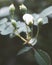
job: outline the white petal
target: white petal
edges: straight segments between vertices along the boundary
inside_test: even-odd
[[[6,18],[4,18],[0,20],[0,24],[3,24],[7,22],[9,20]]]
[[[13,33],[14,28],[13,27],[10,23],[7,23],[6,27],[1,31],[2,36],[3,35],[7,35],[11,33]]]
[[[48,22],[48,18],[46,17],[44,17],[42,22],[43,24],[47,24]]]
[[[36,38],[32,38],[29,42],[29,45],[30,43],[33,47],[37,42],[37,39]]]
[[[40,14],[40,16],[45,17],[46,16],[50,16],[48,15],[52,14],[52,6],[49,7],[43,10]]]
[[[38,14],[35,13],[31,15],[34,17],[34,25],[38,25],[38,24],[37,20],[39,19],[39,14]]]
[[[30,14],[24,14],[23,17],[24,22],[25,21],[28,26],[30,22],[31,23],[33,24],[33,19],[34,19],[32,15]]]
[[[18,29],[19,27],[18,31],[19,33],[23,32],[27,32],[26,25],[25,23],[18,21],[17,24]],[[28,32],[30,32],[31,31],[29,27],[28,28]]]
[[[3,31],[6,26],[7,25],[4,24],[0,25],[0,31]]]
[[[38,19],[42,18],[42,24],[44,24],[48,23],[48,18],[46,17],[40,16],[40,14],[33,14],[34,18],[34,25],[36,25],[37,26],[39,22],[38,23]]]
[[[0,9],[0,17],[2,17],[10,15],[9,8],[10,7],[4,7]]]
[[[34,21],[35,20],[39,18],[39,14],[33,13],[32,16],[34,17]]]
[[[42,18],[42,24],[47,24],[48,22],[48,18],[47,17],[43,17],[43,19],[41,16],[40,18]],[[39,24],[38,20],[39,18],[33,23],[35,24],[33,25],[38,25]]]
[[[52,14],[47,17],[52,18]]]
[[[25,23],[18,21],[17,22],[17,27],[21,27],[25,26]]]

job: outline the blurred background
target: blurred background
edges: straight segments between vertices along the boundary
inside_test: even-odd
[[[33,53],[31,49],[29,52],[25,53],[19,57],[18,55],[18,57],[16,56],[17,52],[23,47],[22,43],[24,42],[19,38],[15,37],[13,38],[9,38],[9,36],[4,36],[0,35],[0,65],[38,65],[35,60],[33,56]],[[51,6],[52,4],[52,0],[0,0],[0,8],[7,6],[9,6],[12,2],[14,4],[16,8],[16,12],[15,13],[17,17],[17,19],[21,19],[21,14],[19,10],[19,6],[22,2],[23,3],[27,6],[29,14],[30,13],[35,13],[33,12],[38,13],[39,13],[43,10],[49,6]],[[47,52],[50,56],[51,58],[51,62],[52,60],[52,18],[49,17],[48,20],[49,18],[49,23],[45,25],[42,25],[38,39],[38,41],[36,45],[35,44],[34,48],[38,48],[43,50]],[[36,33],[36,26],[34,26],[34,36]],[[25,36],[25,33],[21,33],[22,36]]]

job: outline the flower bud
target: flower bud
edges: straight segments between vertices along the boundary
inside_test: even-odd
[[[16,21],[13,19],[11,19],[12,26],[13,25],[16,29]]]
[[[12,3],[9,7],[10,12],[14,12],[15,11],[15,7]]]
[[[41,18],[38,19],[38,24],[42,24],[43,19]]]
[[[22,4],[22,5],[19,6],[20,11],[23,15],[24,14],[27,12],[27,7],[26,6]]]
[[[27,7],[26,6],[22,4],[22,5],[19,6],[19,9],[22,10],[27,10]]]
[[[23,17],[24,22],[25,21],[28,26],[30,23],[33,24],[33,16],[29,14],[24,14]]]

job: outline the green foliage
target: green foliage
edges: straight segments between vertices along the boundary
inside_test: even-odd
[[[29,51],[32,47],[30,45],[29,47],[27,46],[23,48],[17,53],[17,56]]]
[[[34,55],[36,60],[39,65],[51,65],[51,61],[49,55],[44,51],[39,49],[34,51]]]
[[[14,6],[14,10],[13,11],[13,8],[11,12],[10,10],[10,6],[1,8],[0,11],[0,17],[4,17],[0,20],[0,34],[3,35],[11,35],[9,36],[14,35],[14,36],[12,37],[17,36],[23,40],[24,42],[24,43],[25,47],[20,50],[17,54],[18,55],[20,55],[30,50],[31,48],[34,52],[33,51],[34,55],[34,56],[36,60],[39,65],[51,65],[51,61],[49,55],[44,51],[37,49],[39,50],[34,49],[34,45],[36,44],[38,40],[38,36],[40,32],[39,33],[40,27],[39,29],[40,25],[38,24],[43,23],[41,25],[47,24],[48,22],[48,17],[46,17],[52,15],[52,6],[49,7],[45,9],[41,12],[39,14],[35,13],[31,14],[27,13],[27,11],[23,11],[26,13],[23,13],[22,18],[22,20],[16,20],[15,17],[15,12],[14,14],[15,8],[15,7],[13,4],[12,7]],[[35,36],[36,37],[33,37],[33,33],[34,29],[33,26],[36,26],[37,28],[37,32]],[[23,38],[20,34],[21,32],[25,32],[26,34],[26,38]],[[31,28],[29,24],[29,23],[32,23]],[[25,44],[27,44],[31,46],[26,46]],[[9,20],[7,17],[5,16],[9,16]],[[21,10],[24,8],[22,6],[22,9]],[[22,5],[19,6],[21,7]],[[25,8],[26,8],[26,7],[25,6]],[[4,10],[4,11],[3,12],[3,10]],[[12,14],[11,13],[12,11]],[[20,11],[20,13],[21,13],[21,12]]]

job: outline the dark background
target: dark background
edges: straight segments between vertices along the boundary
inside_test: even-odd
[[[10,36],[4,36],[0,35],[0,65],[38,65],[35,61],[34,57],[33,56],[33,52],[31,49],[29,52],[25,53],[20,56],[16,57],[18,56],[16,56],[17,52],[23,47],[22,43],[24,42],[19,38],[15,37],[11,39],[11,38],[8,37]],[[50,55],[51,59],[52,62],[52,18],[49,18],[49,23],[45,25],[42,25],[42,27],[40,31],[40,34],[39,35],[37,45],[36,43],[35,48],[37,48],[41,49],[45,51]],[[34,13],[34,12],[38,13],[42,11],[43,9],[47,8],[47,7],[52,5],[52,0],[25,0],[24,3],[27,7],[29,9],[29,13]],[[15,11],[17,18],[18,16],[20,20],[21,18],[21,13],[20,13],[18,8],[19,4],[18,0],[0,0],[0,8],[4,6],[8,6],[12,3],[14,3],[14,4],[16,8],[16,13]],[[36,33],[36,26],[34,26],[34,36]],[[23,36],[26,34],[22,33]]]

